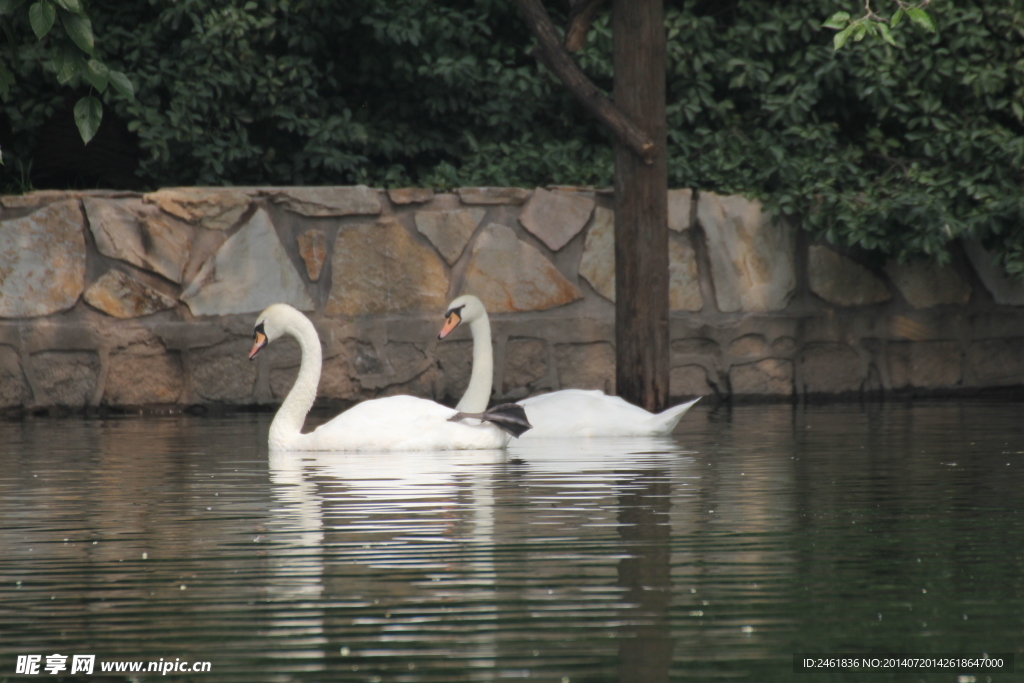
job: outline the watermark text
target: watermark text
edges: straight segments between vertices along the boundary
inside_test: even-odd
[[[67,655],[55,653],[48,655],[36,654],[18,655],[16,661],[15,674],[24,675],[91,675],[95,673],[157,673],[164,675],[171,673],[207,673],[211,671],[211,663],[207,661],[190,661],[179,658],[152,660],[97,660],[97,656],[90,654],[77,654]]]

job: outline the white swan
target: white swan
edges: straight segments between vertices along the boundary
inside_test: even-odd
[[[510,429],[512,433],[528,425],[520,407],[499,406],[489,411],[476,411],[483,420],[451,421],[467,417],[453,409],[429,400],[410,396],[394,396],[362,402],[309,433],[300,433],[304,420],[314,401],[321,371],[322,357],[320,342],[315,328],[305,315],[285,304],[273,304],[261,313],[254,328],[254,344],[249,354],[250,361],[269,343],[284,335],[290,335],[298,341],[301,352],[300,368],[295,383],[274,417],[269,430],[269,445],[272,450],[305,451],[397,451],[492,449],[504,448],[511,436],[502,429]]]
[[[473,354],[470,379],[463,397],[456,406],[457,410],[467,412],[480,412],[485,410],[490,401],[493,379],[493,356],[490,323],[485,307],[479,299],[472,295],[463,295],[453,300],[445,313],[445,323],[438,335],[438,339],[443,339],[460,324],[465,323],[469,326],[473,342]]]
[[[567,389],[539,395],[518,401],[524,407],[532,428],[520,438],[525,439],[560,437],[632,437],[669,435],[681,418],[700,398],[678,405],[655,415],[616,396],[609,396],[598,390]],[[477,296],[463,295],[452,301],[445,314],[446,321],[438,338],[444,338],[460,323],[468,323],[474,340],[472,373],[469,385],[457,407],[460,411],[479,412],[485,409],[489,400],[493,379],[493,352],[491,348],[490,324],[485,308]]]
[[[607,395],[599,390],[566,389],[539,395],[518,401],[524,407],[533,427],[528,436],[543,438],[572,436],[577,437],[638,437],[670,435],[681,418],[700,398],[674,406],[656,414],[629,403],[620,397]]]

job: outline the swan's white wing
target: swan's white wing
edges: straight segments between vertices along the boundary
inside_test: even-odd
[[[688,408],[678,407],[657,415],[629,403],[620,397],[607,395],[600,391],[568,389],[535,396],[518,402],[524,406],[533,428],[520,438],[526,439],[566,437],[650,436],[668,434]]]
[[[297,448],[312,450],[362,451],[491,449],[504,447],[508,440],[503,432],[492,424],[480,424],[474,420],[448,422],[456,410],[425,399],[409,396],[393,396],[360,403],[303,437]]]

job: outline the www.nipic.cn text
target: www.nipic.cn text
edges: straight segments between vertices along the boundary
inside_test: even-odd
[[[180,657],[173,660],[126,661],[118,660],[96,662],[96,655],[65,655],[56,653],[51,655],[17,655],[15,674],[25,675],[56,675],[79,674],[90,675],[96,673],[157,673],[164,675],[171,673],[206,673],[212,671],[210,662],[198,662],[181,661]]]

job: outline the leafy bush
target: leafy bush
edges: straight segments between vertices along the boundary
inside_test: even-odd
[[[1007,3],[962,2],[937,4],[932,14],[939,26],[936,34],[907,29],[895,34],[898,49],[882,41],[867,41],[834,52],[831,31],[821,31],[822,18],[843,4],[776,6],[771,3],[737,3],[730,12],[671,11],[669,18],[670,43],[669,126],[671,141],[670,184],[756,194],[785,214],[798,214],[804,226],[833,241],[903,258],[923,254],[947,260],[949,243],[956,237],[977,237],[1001,253],[1010,272],[1022,272],[1024,136],[1024,79],[1023,4],[1018,0]]]
[[[142,0],[130,3],[102,0],[88,5],[103,60],[135,83],[135,101],[101,97],[139,139],[139,175],[148,186],[239,184],[346,184],[451,186],[565,184],[611,185],[613,168],[608,136],[527,53],[532,41],[511,0],[219,0]],[[939,30],[933,35],[909,24],[892,33],[896,47],[880,40],[848,43],[839,53],[832,48],[835,32],[821,26],[835,11],[857,12],[858,2],[782,3],[763,1],[668,0],[667,4],[669,163],[670,185],[756,196],[831,241],[903,258],[918,255],[947,259],[949,243],[960,236],[977,237],[997,252],[1010,272],[1024,272],[1024,122],[1024,0],[936,2],[929,8]],[[51,78],[36,78],[46,64],[45,49],[20,53],[3,114],[12,133],[5,174],[28,165],[43,122],[56,111],[63,95]],[[606,15],[598,20],[578,61],[599,85],[611,89],[611,35]],[[553,14],[566,3],[547,3]]]

